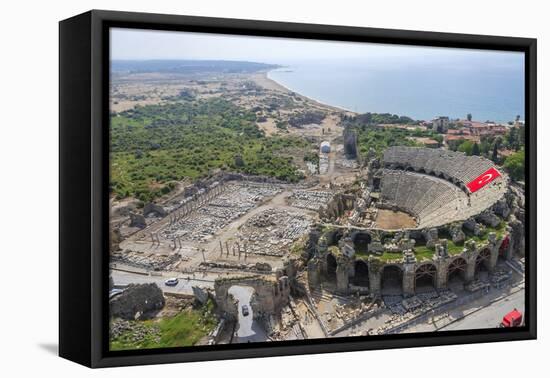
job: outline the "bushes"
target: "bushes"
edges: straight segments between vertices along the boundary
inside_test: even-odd
[[[504,163],[504,167],[509,174],[512,179],[516,181],[523,181],[525,178],[525,152],[523,149],[507,157]]]
[[[302,177],[286,154],[286,149],[299,148],[310,149],[311,145],[302,139],[294,137],[274,137],[266,138],[255,122],[255,115],[220,99],[139,107],[111,118],[111,191],[119,198],[133,196],[143,201],[149,201],[168,192],[171,187],[163,185],[167,182],[187,178],[195,179],[206,175],[217,169],[230,170],[257,175],[267,175],[284,180],[295,182]]]

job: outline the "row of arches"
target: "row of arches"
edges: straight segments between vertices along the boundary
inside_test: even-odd
[[[399,294],[402,292],[403,280],[403,270],[399,265],[389,264],[383,267],[381,273],[381,287],[382,291],[388,294]],[[437,266],[429,261],[416,267],[414,275],[415,292],[430,291],[436,287],[437,277]],[[447,281],[448,285],[461,284],[465,282],[468,267],[467,261],[462,257],[457,257],[450,262],[447,268]],[[356,260],[354,263],[354,274],[350,281],[354,286],[370,287],[368,263],[364,260]],[[479,277],[479,275],[490,270],[491,258],[491,253],[489,249],[485,248],[476,256],[474,271],[474,277]],[[326,267],[327,279],[330,281],[336,281],[337,260],[331,252],[326,255]]]
[[[366,232],[355,232],[351,234],[351,239],[354,245],[355,250],[359,252],[368,252],[368,246],[371,242],[372,238],[370,234]],[[327,235],[327,241],[329,245],[338,245],[339,241],[344,237],[344,229],[337,229]]]
[[[360,231],[352,233],[351,238],[356,252],[368,253],[369,245],[372,241],[372,237],[369,233]],[[337,229],[328,235],[328,245],[338,245],[338,243],[344,236],[344,229]],[[510,241],[507,235],[503,240],[499,248],[499,256],[504,257],[509,246]],[[415,246],[422,246],[426,244],[426,241],[422,235],[411,235],[411,238],[415,240]],[[439,235],[447,239],[452,239],[448,229],[442,228],[439,231]]]

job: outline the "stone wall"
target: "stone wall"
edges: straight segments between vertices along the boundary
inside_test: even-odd
[[[282,276],[278,278],[261,276],[241,276],[243,277],[224,278],[220,278],[215,281],[214,289],[215,293],[215,300],[219,310],[226,318],[232,319],[236,319],[238,315],[238,310],[236,302],[232,295],[229,293],[229,289],[234,286],[240,286],[251,287],[254,291],[251,301],[251,306],[255,317],[260,318],[266,316],[278,314],[282,308],[289,303],[290,289],[290,284],[287,276]]]
[[[405,296],[414,295],[416,290],[416,282],[420,267],[427,265],[433,266],[434,273],[433,280],[435,289],[446,289],[448,282],[449,268],[454,261],[461,257],[466,263],[463,278],[465,284],[474,280],[475,276],[477,259],[481,252],[489,253],[489,257],[480,261],[489,272],[493,271],[496,265],[499,254],[504,258],[509,259],[514,254],[513,228],[509,226],[509,231],[497,240],[496,233],[489,233],[487,242],[479,245],[472,240],[466,241],[462,253],[451,255],[448,251],[447,241],[438,237],[437,229],[428,230],[429,239],[435,250],[432,259],[428,260],[417,261],[413,252],[416,240],[407,238],[410,236],[408,232],[398,233],[389,241],[394,244],[396,251],[403,253],[403,258],[399,260],[385,263],[371,254],[368,258],[355,255],[353,251],[344,253],[344,249],[353,249],[349,242],[350,236],[360,234],[355,230],[348,230],[341,235],[338,249],[327,246],[327,239],[333,239],[329,231],[320,237],[313,257],[307,262],[308,284],[312,287],[318,287],[327,276],[327,261],[329,253],[336,258],[336,291],[343,294],[349,293],[350,283],[355,275],[355,263],[360,260],[366,263],[368,268],[368,274],[369,292],[376,295],[381,293],[384,267],[392,265],[399,268],[403,274],[402,291]],[[374,231],[368,234],[373,238],[381,238]],[[388,248],[387,243],[384,248]]]
[[[357,140],[357,136],[355,131],[349,128],[345,128],[343,132],[344,146],[344,152],[347,158],[351,159],[355,159],[358,157]]]

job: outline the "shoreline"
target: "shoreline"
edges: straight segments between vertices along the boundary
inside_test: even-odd
[[[259,74],[274,87],[281,91],[291,94],[292,93],[314,103],[319,106],[325,107],[335,111],[343,112],[348,113],[353,115],[357,115],[361,114],[361,113],[336,105],[332,105],[319,100],[313,97],[307,96],[296,91],[288,87],[274,79],[268,76],[270,72],[277,70],[275,69],[271,69],[266,71],[263,71]],[[506,126],[509,121],[499,120],[494,120],[495,123]],[[409,117],[417,121],[429,121],[429,117],[425,119]],[[383,113],[387,113],[394,114],[389,112],[380,112]],[[401,113],[394,113],[399,115]],[[379,113],[377,112],[370,112],[373,113]]]
[[[274,71],[269,69],[269,71],[265,71],[261,73],[262,78],[267,81],[274,87],[279,90],[288,94],[294,94],[302,98],[312,102],[319,106],[328,108],[334,111],[355,114],[353,115],[360,114],[353,111],[342,107],[325,103],[319,100],[312,97],[307,96],[295,91],[279,82],[273,79],[268,76],[269,72]]]

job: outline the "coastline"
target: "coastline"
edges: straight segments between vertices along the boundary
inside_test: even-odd
[[[286,86],[275,79],[270,77],[269,73],[278,69],[268,69],[257,74],[262,76],[262,81],[270,83],[266,86],[259,83],[266,88],[279,90],[288,94],[294,94],[316,105],[335,111],[347,113],[353,115],[361,114],[361,112],[354,111],[338,105],[334,105],[324,102],[313,97],[302,94]],[[424,120],[424,121],[432,119],[438,115],[435,115],[430,118],[429,116],[424,117],[412,116],[398,112],[384,111],[369,111],[373,113],[387,113],[407,116],[420,121]],[[509,121],[505,117],[499,116],[491,120],[497,124],[506,125]],[[461,116],[455,115],[449,117],[453,119],[459,119]]]
[[[285,93],[290,94],[294,94],[306,100],[314,103],[315,105],[327,108],[333,111],[343,112],[355,115],[359,113],[353,111],[342,107],[329,104],[323,102],[317,99],[304,95],[289,88],[274,79],[270,78],[268,75],[272,70],[260,72],[263,81],[268,82],[263,84],[260,80],[259,84],[265,88],[278,90]]]

